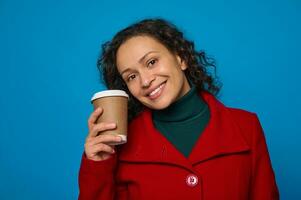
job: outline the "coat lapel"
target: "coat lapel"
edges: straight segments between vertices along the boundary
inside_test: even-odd
[[[188,158],[193,165],[219,156],[236,153],[242,152],[250,150],[250,148],[243,137],[240,129],[230,111],[229,108],[226,107],[214,97],[208,93],[204,92],[201,95],[208,105],[210,110],[210,119],[208,124],[201,136],[197,142]]]
[[[160,163],[169,164],[179,165],[186,168],[190,169],[193,167],[186,158],[165,138],[153,125],[152,120],[151,111],[147,108],[142,114],[131,123],[129,127],[128,142],[125,144],[120,146],[120,152],[119,159],[123,161],[132,162]]]
[[[128,141],[126,144],[118,146],[119,157],[120,161],[133,162],[160,163],[165,164],[182,166],[193,171],[193,165],[213,158],[222,155],[240,152],[249,150],[249,148],[242,136],[240,130],[228,109],[213,96],[206,92],[202,92],[201,95],[208,105],[210,110],[210,121],[198,140],[189,157],[187,158],[178,151],[154,126],[152,121],[151,110],[145,109],[140,115],[140,116],[134,119],[129,126]]]

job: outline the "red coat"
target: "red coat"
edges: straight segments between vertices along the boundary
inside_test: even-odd
[[[203,91],[202,96],[209,106],[211,117],[209,123],[200,137],[188,158],[184,157],[167,139],[154,128],[151,117],[151,111],[147,109],[129,124],[128,143],[118,147],[116,154],[107,160],[97,162],[89,160],[83,156],[79,176],[80,200],[208,200],[219,200],[223,199],[232,200],[279,200],[279,195],[265,140],[261,126],[256,115],[246,111],[226,107],[211,95]]]

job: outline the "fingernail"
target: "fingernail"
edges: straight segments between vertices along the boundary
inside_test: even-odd
[[[113,148],[112,153],[115,153],[115,150]]]

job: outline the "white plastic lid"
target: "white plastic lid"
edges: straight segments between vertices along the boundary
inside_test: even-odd
[[[115,96],[121,96],[129,98],[129,96],[125,91],[121,90],[107,90],[99,92],[98,92],[93,95],[91,99],[91,102],[95,100],[96,99],[104,97]]]

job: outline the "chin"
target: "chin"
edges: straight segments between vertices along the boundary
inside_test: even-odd
[[[171,103],[171,101],[167,101],[164,99],[161,100],[157,102],[149,102],[143,103],[145,106],[151,109],[157,110],[161,110],[167,108]]]

